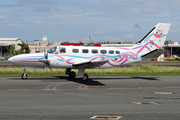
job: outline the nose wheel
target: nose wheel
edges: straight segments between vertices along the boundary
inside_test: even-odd
[[[20,77],[23,79],[27,79],[28,77],[29,76],[25,73],[22,73],[24,74]]]
[[[27,79],[28,78],[28,74],[26,74],[26,69],[23,69],[24,72],[21,77],[23,79]]]

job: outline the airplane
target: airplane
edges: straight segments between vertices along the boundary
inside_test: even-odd
[[[71,78],[76,78],[76,73],[71,69],[78,69],[78,78],[80,78],[84,81],[88,81],[89,77],[86,73],[84,75],[85,69],[100,68],[108,68],[121,66],[123,65],[132,63],[146,60],[156,58],[165,52],[163,48],[164,43],[171,25],[170,23],[158,23],[152,30],[135,45],[131,47],[101,47],[79,46],[56,46],[42,53],[25,54],[14,56],[8,59],[8,61],[16,65],[25,67],[23,68],[24,72],[22,76],[20,77],[23,79],[27,79],[28,77],[27,72],[26,74],[26,69],[43,69],[48,66],[52,72],[51,68],[65,68],[66,70],[66,74]]]

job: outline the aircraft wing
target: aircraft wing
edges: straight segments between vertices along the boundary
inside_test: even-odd
[[[144,61],[145,60],[157,58],[162,54],[164,54],[165,50],[163,49],[156,49],[142,56],[142,60]]]
[[[99,67],[103,65],[109,61],[109,60],[93,61],[89,60],[87,61],[74,63],[72,66],[80,68],[94,68]]]

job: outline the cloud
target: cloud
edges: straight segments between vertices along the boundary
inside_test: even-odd
[[[140,29],[141,27],[138,23],[134,24],[133,28],[134,27],[136,29]]]
[[[124,37],[129,38],[133,38],[135,36],[132,34],[125,34]]]
[[[51,12],[52,8],[51,10],[51,6],[37,6],[39,7],[35,8],[35,11],[40,12]]]
[[[37,20],[36,23],[41,24],[43,24],[45,22],[41,20]]]
[[[7,17],[3,16],[0,16],[0,19],[5,19]]]
[[[99,34],[104,34],[103,31],[97,31],[94,33]]]

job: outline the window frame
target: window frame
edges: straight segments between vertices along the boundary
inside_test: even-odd
[[[66,48],[64,47],[59,47],[59,52],[60,54],[65,53],[66,53]],[[60,51],[63,50],[62,52]]]
[[[120,54],[120,51],[116,50],[115,53],[118,54]],[[119,53],[117,53],[117,52],[118,52]]]
[[[72,53],[79,53],[79,49],[75,48],[73,48],[72,51]],[[78,51],[73,51],[76,50]]]
[[[97,49],[93,49],[92,48],[91,53],[96,54],[98,54],[98,50]],[[95,51],[97,52],[92,52]]]
[[[82,53],[85,53],[85,54],[89,53],[89,49],[82,49]],[[86,51],[87,51],[88,52],[86,52]]]
[[[100,53],[103,54],[107,54],[107,52],[108,51],[103,49],[99,51],[101,52]],[[101,51],[107,51],[104,53]]]
[[[114,50],[109,50],[109,54],[114,54]],[[110,52],[111,51],[113,52]]]

